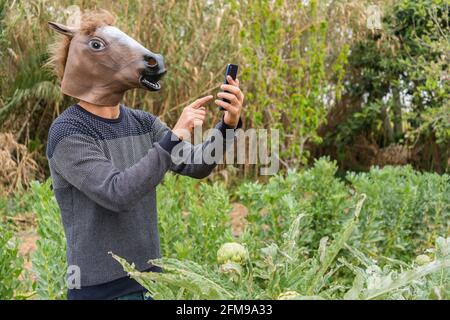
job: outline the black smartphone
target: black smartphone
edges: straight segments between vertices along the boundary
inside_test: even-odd
[[[234,80],[236,79],[238,70],[238,65],[232,64],[227,64],[226,70],[225,73],[225,77],[224,84],[228,84],[227,78],[228,74]],[[221,100],[222,100],[225,102],[230,103],[230,101],[226,99],[222,98]],[[220,110],[226,110],[222,107],[220,107]],[[226,90],[225,92],[227,92]]]

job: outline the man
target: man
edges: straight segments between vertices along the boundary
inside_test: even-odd
[[[50,27],[66,37],[53,53],[52,62],[60,76],[62,92],[77,99],[78,103],[69,107],[53,122],[49,134],[47,152],[56,199],[60,208],[67,241],[67,255],[69,267],[74,265],[79,272],[81,288],[69,288],[68,299],[144,299],[144,288],[127,276],[121,267],[107,252],[113,252],[134,263],[139,270],[160,271],[148,265],[148,260],[160,257],[156,207],[156,188],[168,170],[196,178],[203,178],[210,174],[216,164],[203,161],[203,155],[232,145],[234,136],[226,133],[227,129],[233,131],[240,126],[240,117],[244,97],[239,88],[239,81],[228,78],[229,85],[222,85],[218,98],[227,99],[229,103],[219,99],[214,102],[225,109],[222,121],[217,125],[215,134],[202,144],[193,146],[187,140],[195,127],[202,125],[206,115],[205,104],[214,97],[208,96],[198,99],[184,109],[174,127],[170,129],[155,116],[146,112],[129,108],[120,103],[125,91],[137,87],[153,91],[160,90],[159,78],[166,72],[162,56],[153,53],[113,26],[114,20],[109,13],[102,11],[83,14],[80,27],[74,28],[55,23],[49,23]],[[174,154],[174,150],[181,150],[184,155],[181,162]]]

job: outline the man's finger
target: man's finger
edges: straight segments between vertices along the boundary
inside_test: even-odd
[[[236,95],[237,95],[241,92],[239,87],[233,85],[227,84],[222,84],[221,87],[222,90],[231,92],[232,93]]]
[[[237,86],[238,85],[234,79],[229,75],[227,77],[227,82],[231,85]]]
[[[235,107],[228,103],[222,100],[216,99],[215,102],[215,104],[222,107],[227,111],[229,111],[234,112]]]
[[[198,115],[194,115],[196,116],[193,116],[193,121],[199,120],[203,121],[205,118],[205,116]]]
[[[234,79],[232,79],[232,77],[228,75],[227,77],[227,81],[230,85],[239,86],[239,80],[238,78]]]
[[[225,92],[219,92],[218,95],[218,97],[227,99],[228,100],[234,103],[234,104],[238,104],[239,102],[238,98],[233,94]]]
[[[228,91],[236,95],[238,99],[242,104],[243,100],[243,96],[244,97],[242,92],[239,87],[231,85],[223,84],[222,86],[221,84],[221,89],[227,91]]]
[[[192,108],[197,109],[204,105],[207,102],[213,98],[213,96],[211,95],[209,95],[198,99],[194,101],[191,105]]]
[[[206,114],[206,110],[202,109],[192,109],[191,112],[196,115],[201,115],[205,116]]]

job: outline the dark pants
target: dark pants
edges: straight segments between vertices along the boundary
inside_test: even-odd
[[[135,292],[137,293],[133,293],[122,296],[115,299],[113,300],[154,300],[149,296],[145,297],[146,292]]]

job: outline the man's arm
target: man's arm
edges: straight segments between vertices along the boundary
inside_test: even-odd
[[[134,165],[124,170],[117,169],[109,159],[105,157],[103,151],[94,139],[88,135],[78,134],[71,134],[59,140],[49,156],[49,162],[62,177],[92,200],[111,211],[120,212],[132,208],[134,204],[159,183],[172,164],[170,153],[172,148],[168,142],[169,137],[162,137],[160,142],[155,143],[154,145],[141,160]],[[69,130],[70,123],[58,123],[50,129],[49,139],[58,139],[58,133]],[[72,128],[74,132],[77,128]]]
[[[209,175],[218,163],[213,160],[222,158],[228,148],[233,145],[235,135],[234,130],[242,126],[240,121],[237,127],[233,128],[225,124],[223,120],[219,122],[206,140],[201,144],[193,145],[186,141],[182,141],[163,123],[159,119],[155,119],[153,125],[154,139],[159,140],[171,133],[171,142],[176,145],[174,149],[174,154],[172,158],[173,163],[169,169],[179,174],[201,179]],[[177,151],[182,150],[183,155],[180,159]],[[178,160],[184,160],[181,164]],[[216,154],[218,152],[221,154]]]

